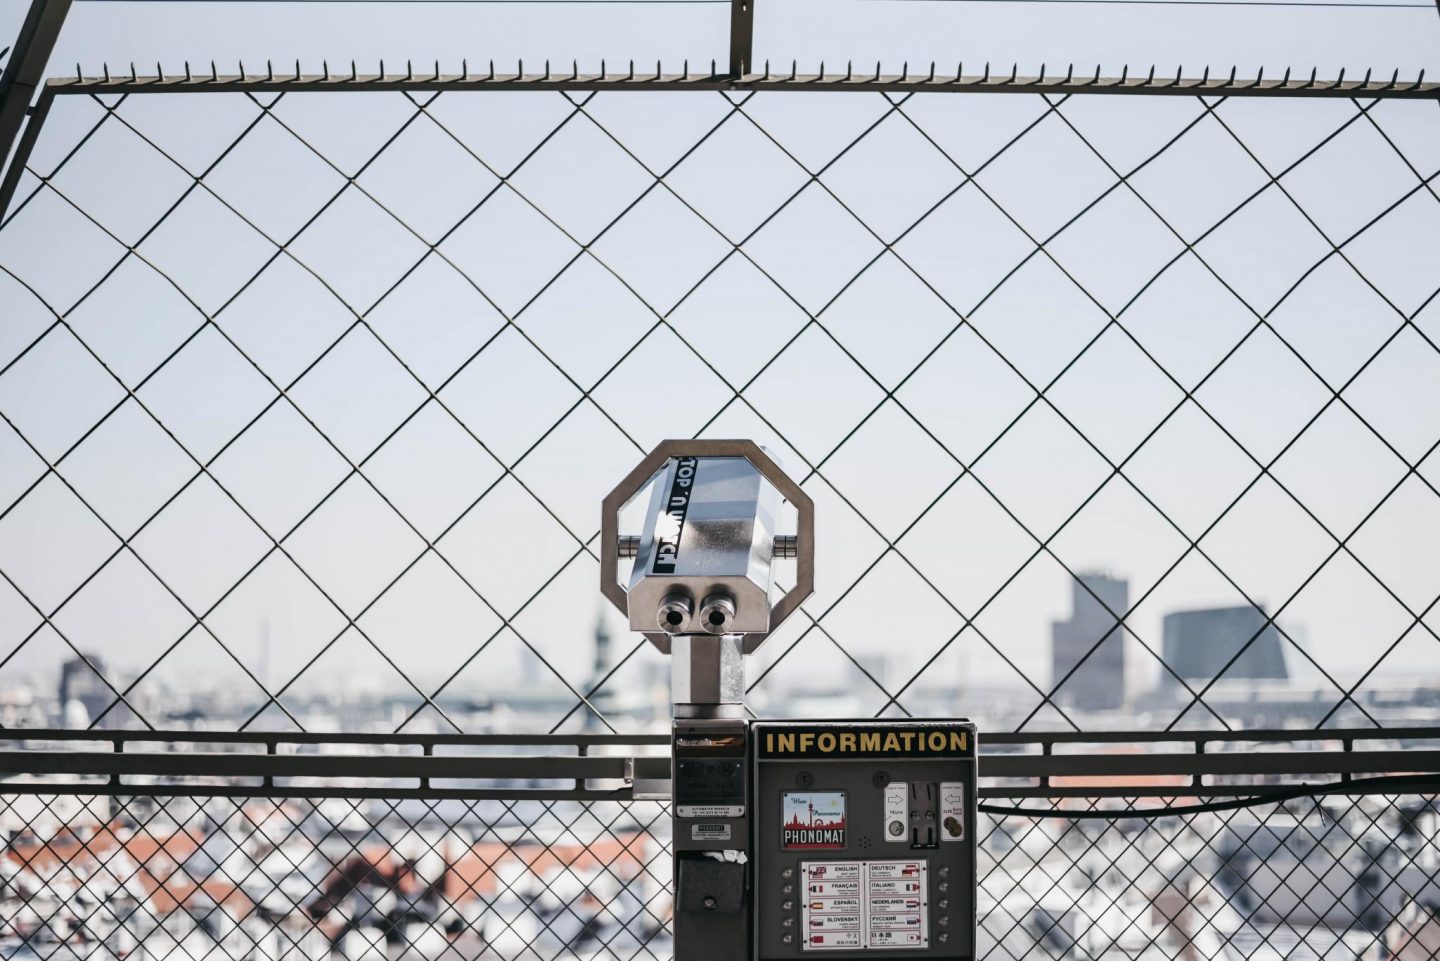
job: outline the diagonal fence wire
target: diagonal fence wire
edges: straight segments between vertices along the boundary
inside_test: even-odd
[[[0,266],[18,308],[38,305],[52,320],[20,337],[0,368],[1,395],[64,334],[78,344],[119,393],[78,435],[56,448],[20,385],[0,397],[0,417],[41,468],[0,503],[0,533],[38,505],[57,481],[111,538],[112,548],[83,574],[39,592],[59,599],[47,605],[38,596],[18,556],[0,557],[0,577],[28,611],[29,630],[5,641],[0,672],[14,671],[51,633],[106,689],[88,724],[153,724],[163,700],[146,693],[174,653],[194,646],[197,627],[259,693],[231,723],[242,730],[278,715],[286,724],[304,728],[303,686],[317,682],[347,640],[357,639],[398,682],[407,706],[387,723],[392,730],[432,719],[450,730],[476,723],[454,704],[511,638],[565,700],[539,722],[550,731],[583,720],[611,729],[629,722],[615,715],[608,699],[653,661],[643,643],[633,643],[582,681],[573,654],[538,634],[536,623],[559,604],[592,609],[593,584],[573,574],[591,570],[598,550],[594,531],[553,500],[556,444],[573,443],[575,426],[592,413],[623,450],[582,451],[571,476],[586,490],[602,490],[610,479],[596,465],[638,457],[656,439],[651,428],[637,429],[629,401],[616,406],[652,350],[666,350],[665,365],[680,369],[683,363],[716,386],[716,397],[683,394],[665,401],[673,420],[698,436],[749,423],[784,450],[791,471],[808,486],[832,497],[876,543],[858,566],[806,606],[797,628],[773,640],[770,654],[749,689],[784,698],[787,666],[811,656],[818,643],[881,698],[874,712],[925,710],[920,691],[968,635],[1000,663],[1009,681],[1029,692],[1025,708],[1009,719],[1018,728],[1051,719],[1078,730],[1093,722],[1076,693],[1095,673],[1092,658],[1105,644],[1125,643],[1181,694],[1163,708],[1169,725],[1194,723],[1198,709],[1217,727],[1232,726],[1227,706],[1211,701],[1254,645],[1273,633],[1319,679],[1330,699],[1308,723],[1326,725],[1345,713],[1381,726],[1387,721],[1364,695],[1367,683],[1405,641],[1416,634],[1440,644],[1434,623],[1435,587],[1418,601],[1353,541],[1381,514],[1409,510],[1408,521],[1424,528],[1429,507],[1393,508],[1397,493],[1421,490],[1426,500],[1440,502],[1429,468],[1440,425],[1428,423],[1419,457],[1346,394],[1372,381],[1375,364],[1395,357],[1403,335],[1418,349],[1415,364],[1439,354],[1426,315],[1436,293],[1403,308],[1390,280],[1374,278],[1346,251],[1421,203],[1440,206],[1428,157],[1413,136],[1404,145],[1376,118],[1384,99],[1349,101],[1351,108],[1280,166],[1268,165],[1234,123],[1225,97],[1165,98],[1176,107],[1169,132],[1128,162],[1113,158],[1079,115],[1083,93],[988,98],[984,94],[848,93],[874,104],[820,148],[832,131],[767,114],[774,100],[805,93],[671,94],[690,99],[701,122],[676,136],[663,164],[606,105],[656,94],[594,92],[521,95],[512,110],[521,117],[540,97],[562,106],[527,135],[508,165],[490,160],[491,148],[467,142],[473,133],[441,109],[458,98],[488,98],[487,91],[416,93],[391,98],[404,105],[394,118],[377,122],[371,144],[357,164],[327,155],[327,141],[307,135],[305,114],[286,112],[293,103],[330,95],[284,91],[269,98],[246,90],[209,95],[242,99],[251,115],[196,174],[134,112],[137,101],[165,100],[159,91],[61,98],[94,106],[71,143],[57,142],[48,171],[32,162],[25,188],[0,226]],[[214,469],[274,410],[292,411],[340,462],[343,471],[281,531],[264,523],[245,491],[228,484]],[[71,476],[89,441],[125,410],[138,409],[189,462],[189,477],[138,524],[120,528]],[[1378,499],[1349,527],[1337,527],[1312,508],[1276,469],[1332,408],[1341,408],[1402,466]],[[1337,387],[1271,317],[1327,263],[1342,263],[1395,316],[1388,337],[1367,346],[1363,359]],[[70,611],[103,574],[132,559],[183,609],[187,620],[149,663],[134,666],[123,679],[76,639]],[[1145,488],[1133,473],[1149,444],[1186,412],[1196,413],[1248,462],[1248,478],[1196,534]],[[265,546],[222,590],[201,605],[166,580],[163,545],[147,547],[146,532],[177,514],[185,492],[209,484],[263,538]],[[1189,262],[1251,318],[1251,323],[1197,380],[1176,372],[1128,321],[1150,291]],[[228,601],[261,583],[261,567],[282,557],[338,619],[272,687],[264,668],[214,626]],[[185,349],[215,335],[263,382],[269,397],[209,453],[190,449],[168,412],[148,402],[146,387],[186,364]],[[1177,541],[1178,553],[1122,607],[1113,607],[1062,545],[1076,522],[1099,509],[1100,499],[1118,483]],[[229,330],[227,312],[283,261],[313,279],[350,319],[328,335],[324,348],[284,376]],[[138,263],[182,297],[195,316],[185,335],[141,377],[125,377],[73,317],[119,282],[123,266]],[[424,665],[380,640],[368,618],[433,560],[494,619],[432,681],[414,676]],[[472,290],[499,319],[436,383],[370,318],[418,282],[428,263]],[[480,450],[496,472],[477,486],[438,532],[407,514],[407,505],[373,470],[427,414],[439,411],[458,432],[458,443]],[[1173,390],[1141,438],[1118,456],[1089,434],[1057,393],[1094,356],[1097,346],[1119,335]],[[1232,416],[1213,411],[1204,389],[1239,366],[1260,335],[1275,339],[1325,396],[1272,452],[1251,451]],[[1137,622],[1197,557],[1239,602],[1260,612],[1244,636],[1226,638],[1226,655],[1204,676],[1185,675],[1145,624]],[[1283,618],[1338,557],[1362,573],[1365,585],[1378,589],[1402,620],[1397,635],[1377,635],[1368,661],[1348,684],[1330,665],[1336,651],[1321,649]],[[1028,399],[971,455],[945,441],[947,424],[914,400],[918,379],[932,375],[945,351],[969,338],[1027,391]],[[1283,593],[1255,590],[1211,545],[1261,485],[1273,485],[1311,528],[1333,544]],[[349,591],[334,575],[318,570],[292,545],[314,520],[340,509],[341,497],[356,483],[411,537],[411,548],[392,558],[377,590],[364,598],[341,600]],[[971,483],[1027,543],[983,597],[971,603],[951,594],[935,560],[915,553],[916,538],[947,529],[937,515],[949,498]],[[148,248],[193,197],[212,199],[227,220],[257,238],[271,251],[215,307],[187,288],[186,273],[165,268]],[[344,345],[370,340],[415,393],[387,419],[389,425],[360,452],[327,432],[327,415],[306,408],[306,380],[329,365],[344,363]],[[898,378],[873,370],[864,345],[846,338],[837,305],[896,263],[950,318],[908,358]],[[1403,166],[1411,181],[1336,240],[1287,185],[1305,165],[1320,162],[1366,130]],[[945,294],[947,276],[917,260],[913,238],[940,222],[948,203],[977,195],[1000,216],[1025,248],[971,306]],[[493,180],[478,199],[449,203],[441,234],[428,233],[407,220],[409,214],[369,185],[376,166],[419,130],[455,146]],[[1175,226],[1138,178],[1217,127],[1248,158],[1260,182],[1237,200],[1208,211],[1199,234]],[[514,488],[569,545],[509,603],[464,559],[466,525]],[[220,176],[244,160],[240,147],[262,135],[279,135],[330,170],[337,182],[285,237],[243,211],[254,198],[236,197]],[[1217,237],[1278,193],[1321,242],[1319,259],[1280,279],[1283,292],[1275,302],[1255,303],[1241,288],[1249,278],[1211,260]],[[1158,266],[1130,279],[1127,298],[1116,306],[1089,288],[1060,246],[1101,218],[1109,199],[1133,197],[1176,249]],[[67,177],[106,137],[121,136],[181,176],[183,186],[131,241],[108,222],[113,212],[93,209]],[[457,393],[513,337],[570,393],[554,411],[536,408],[541,421],[514,453],[491,442],[493,424],[473,420]],[[648,318],[588,372],[573,368],[541,318],[556,290],[596,265]],[[987,318],[1001,297],[1032,296],[1026,271],[1045,264],[1100,321],[1054,371],[1038,377],[1032,360]],[[724,270],[746,269],[799,318],[740,375],[713,355],[712,334],[687,325],[687,313],[725,284]],[[996,611],[1011,603],[1053,604],[1026,594],[1025,577],[1051,565],[1104,615],[1079,657],[1047,678]],[[416,254],[359,303],[304,243],[350,202],[372,209],[415,242]],[[513,238],[525,243],[539,231],[560,238],[565,250],[513,307],[461,260],[460,236],[503,203],[516,202],[539,218]],[[989,463],[1021,443],[1015,439],[1035,418],[1052,415],[1097,470],[1059,514],[1058,527],[1036,520],[1035,496]],[[1075,153],[1070,163],[1098,163],[1103,179],[1048,230],[1037,230],[998,186],[1019,151],[1059,130]],[[897,560],[913,585],[900,600],[946,610],[942,637],[916,641],[914,663],[894,679],[846,628],[847,613],[881,605],[867,597]],[[690,171],[716,152],[728,163],[736,136],[757,137],[775,166],[761,171],[779,183],[781,193],[740,233],[722,228],[713,194],[701,199]],[[38,211],[47,198],[57,199],[120,249],[106,269],[74,278],[82,293],[61,303],[41,295],[53,281],[17,254],[65,241]],[[902,463],[877,464],[867,478],[843,460],[868,445],[870,459],[888,455],[873,439],[875,427],[893,410],[923,446],[912,450],[944,465],[927,464],[926,493],[907,509],[899,531],[871,515],[868,486],[888,484],[909,469]],[[855,266],[841,267],[821,260],[826,289],[819,298],[792,288],[793,266],[764,246],[778,236],[785,256],[805,258],[810,241],[786,233],[815,201],[834,211],[860,238]],[[665,267],[640,268],[613,256],[615,238],[642,222],[643,256],[664,256],[669,238],[665,230],[693,224],[715,249],[681,280],[678,300],[657,302],[649,292]],[[880,228],[863,215],[873,200],[839,176],[845,163],[874,183],[903,179],[908,160],[933,159],[951,172],[897,228]],[[928,104],[936,98],[1006,103],[1018,120],[986,155],[965,162],[950,147]],[[635,179],[621,194],[572,197],[555,209],[544,199],[566,180],[546,166],[576,137],[610,147],[616,169]],[[858,386],[843,388],[859,402],[855,412],[818,440],[768,393],[777,380],[801,378],[800,388],[831,389],[855,371]],[[899,125],[916,136],[925,157],[887,157],[881,164],[864,151]],[[560,337],[605,331],[608,315],[575,315]],[[713,174],[698,186],[747,203],[750,186],[718,184]],[[646,221],[648,206],[664,198],[676,212],[659,226]],[[574,225],[575,206],[606,210],[587,230]],[[1434,127],[1429,103],[1406,104],[1429,111],[1418,122],[1406,113],[1407,131]],[[514,544],[514,532],[487,527],[497,544]],[[817,364],[812,343],[822,343],[836,360]],[[1282,98],[1266,103],[1282,119],[1292,106]],[[40,526],[70,523],[70,518],[42,517]],[[363,527],[375,522],[357,514],[348,523]],[[1420,557],[1420,571],[1440,572]]]
[[[41,957],[345,958],[375,955],[420,958],[669,958],[671,901],[668,811],[661,802],[495,802],[209,795],[6,794],[0,812],[12,826],[4,850],[8,872],[0,897],[0,930]],[[982,815],[980,819],[977,958],[992,959],[1154,957],[1211,959],[1277,956],[1432,958],[1437,948],[1437,806],[1433,794],[1327,795],[1232,810],[1184,813],[1184,797],[1052,798],[1044,804],[1056,813],[1093,813],[1145,804],[1160,810],[1143,821]]]

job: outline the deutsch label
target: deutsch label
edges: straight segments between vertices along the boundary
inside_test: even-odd
[[[727,823],[702,823],[691,824],[691,839],[695,841],[730,841],[732,837],[731,825]]]

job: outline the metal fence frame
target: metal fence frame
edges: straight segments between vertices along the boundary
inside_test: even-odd
[[[24,785],[0,780],[0,794],[66,792],[248,795],[576,800],[667,800],[670,770],[669,735],[569,735],[363,734],[25,729],[0,733],[0,776],[33,775],[48,779]],[[1347,792],[1356,776],[1404,774],[1415,778],[1412,788],[1440,790],[1440,727],[1202,732],[1135,731],[1026,733],[982,732],[978,739],[981,798],[1226,797],[1263,794],[1297,778],[1317,794]],[[416,782],[415,786],[370,784],[329,788],[307,782],[326,778]],[[494,785],[495,780],[572,782],[573,786],[522,787]],[[351,754],[296,753],[317,746],[343,747]],[[1135,779],[1188,777],[1184,784],[1145,784]],[[1375,741],[1407,743],[1413,747],[1367,747]],[[219,785],[214,779],[247,778],[245,785]],[[54,781],[60,777],[100,778],[104,781]],[[1247,746],[1263,750],[1214,750],[1220,746]],[[1282,751],[1262,749],[1286,744],[1305,746]],[[615,787],[595,787],[595,781],[620,782]],[[285,782],[293,777],[307,780],[299,787]],[[448,780],[446,787],[432,786],[432,780]],[[494,753],[455,753],[465,749]]]

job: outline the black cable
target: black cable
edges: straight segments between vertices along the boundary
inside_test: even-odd
[[[1322,0],[864,0],[868,2],[1000,3],[1058,3],[1130,5],[1173,5],[1282,7],[1313,8],[1321,7],[1430,9],[1432,5],[1427,3],[1382,2],[1353,2],[1349,0],[1335,0],[1329,3]]]
[[[730,4],[733,0],[82,0],[82,2],[131,3],[201,3],[224,4],[255,3],[350,3],[433,4],[437,3],[537,5],[546,4],[594,5],[599,6],[620,4],[633,5],[687,5]]]
[[[1313,785],[1303,784],[1259,795],[1184,806],[1140,809],[1072,811],[979,804],[976,809],[983,813],[1003,816],[1087,820],[1149,819],[1241,809],[1305,797],[1312,797],[1329,794],[1375,793],[1366,789],[1407,786],[1440,789],[1440,775],[1390,775]]]
[[[1322,0],[862,0],[862,2],[913,2],[1018,4],[1023,3],[1140,5],[1188,5],[1242,7],[1272,7],[1319,8],[1432,9],[1430,3],[1376,2],[1353,2],[1349,0],[1335,0],[1329,3]],[[681,5],[730,4],[733,0],[81,0],[93,3],[204,3],[223,4],[246,3],[343,3],[438,4],[549,4],[596,5],[617,4],[640,5],[656,4]]]

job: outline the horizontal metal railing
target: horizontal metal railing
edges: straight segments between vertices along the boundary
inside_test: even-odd
[[[667,735],[351,735],[196,732],[29,730],[0,737],[0,776],[31,775],[41,780],[0,784],[0,793],[51,793],[63,789],[109,794],[132,792],[245,796],[260,790],[281,797],[421,797],[486,799],[665,800],[670,787]],[[980,737],[980,794],[985,797],[1209,797],[1257,793],[1302,780],[1321,793],[1345,791],[1354,776],[1431,775],[1440,790],[1440,727],[1376,730],[1209,732],[999,733]],[[344,753],[316,753],[319,747],[344,749]],[[91,779],[58,783],[55,778]]]

